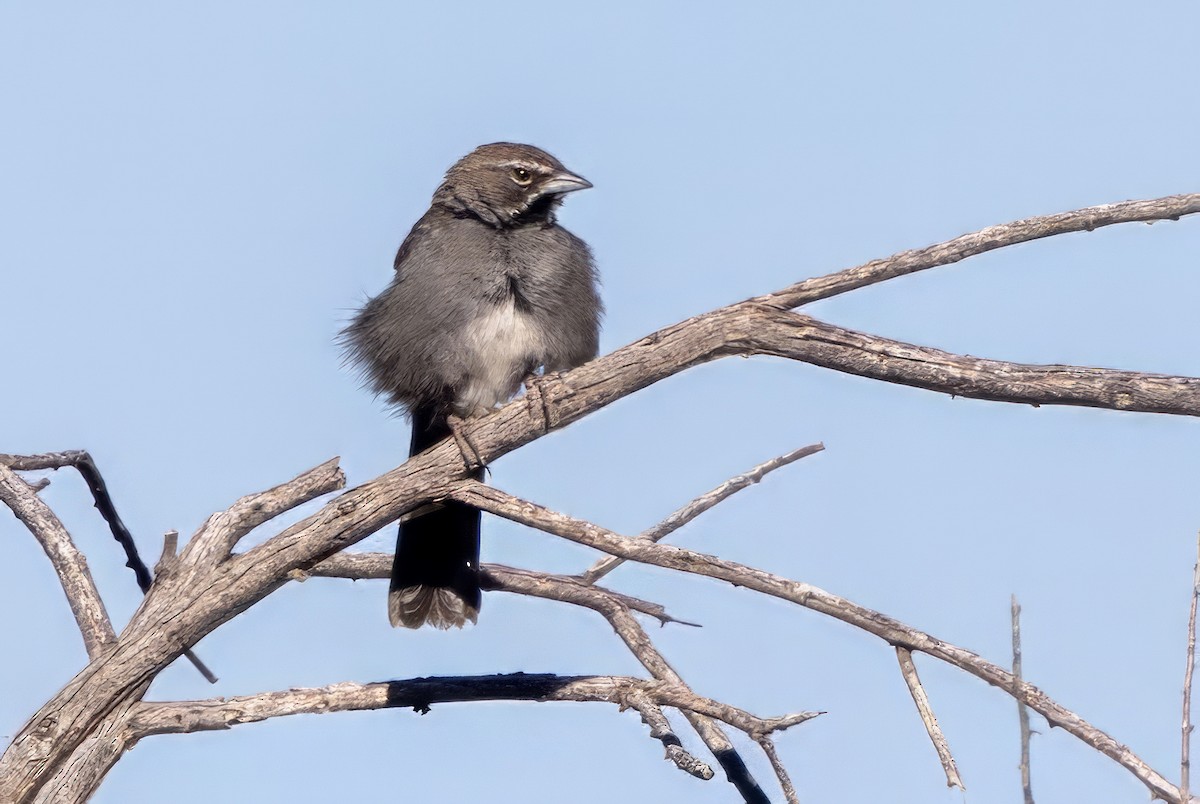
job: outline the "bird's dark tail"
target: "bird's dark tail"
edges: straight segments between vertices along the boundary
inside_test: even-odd
[[[441,629],[464,626],[467,621],[476,622],[481,599],[478,571],[480,543],[480,510],[455,502],[447,502],[440,508],[401,524],[391,576],[388,604],[391,625],[418,628],[426,624]],[[412,432],[410,458],[452,434],[445,415],[432,406],[421,406],[412,411]],[[482,481],[484,472],[480,468],[474,477]]]

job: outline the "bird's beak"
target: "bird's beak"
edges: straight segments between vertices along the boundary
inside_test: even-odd
[[[577,175],[564,171],[552,176],[539,186],[540,195],[562,194],[590,188],[593,186],[589,181]]]

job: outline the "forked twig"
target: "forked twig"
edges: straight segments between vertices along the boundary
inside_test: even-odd
[[[695,777],[706,781],[712,779],[714,774],[710,766],[695,757],[684,749],[679,738],[674,732],[661,707],[640,690],[634,690],[625,698],[625,703],[639,712],[643,721],[650,729],[650,736],[663,744],[667,758],[673,762],[677,767]]]
[[[89,658],[96,659],[117,639],[112,624],[83,555],[76,547],[64,525],[48,506],[38,497],[33,488],[4,463],[0,460],[0,501],[7,505],[34,536],[42,547],[58,577],[82,636]]]
[[[121,519],[103,477],[90,454],[83,450],[69,451],[30,456],[0,454],[0,463],[21,471],[53,469],[72,467],[79,472],[93,498],[94,506],[108,525],[113,538],[122,548],[126,556],[126,566],[133,571],[139,588],[144,595],[150,590],[154,578],[145,562],[141,558],[132,535]],[[185,649],[184,655],[209,683],[215,684],[218,679],[196,654],[190,649]]]
[[[803,458],[824,450],[824,444],[818,443],[801,448],[759,464],[749,471],[730,479],[672,513],[667,518],[636,537],[651,542],[658,542],[711,508],[740,491],[760,481],[769,473]],[[600,559],[591,567],[579,576],[586,583],[594,583],[622,564],[625,559],[610,555]]]

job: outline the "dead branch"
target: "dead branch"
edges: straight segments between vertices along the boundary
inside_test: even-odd
[[[793,451],[760,464],[749,471],[728,480],[674,512],[665,519],[636,537],[657,543],[708,510],[742,490],[759,482],[770,472],[825,449],[823,444],[814,444]],[[586,583],[594,583],[620,565],[625,560],[612,556],[605,556],[579,576]]]
[[[1022,786],[1024,804],[1034,804],[1031,782],[1030,761],[1031,730],[1028,709],[1019,698],[1017,702],[1020,737],[1020,760],[1019,769]],[[1017,684],[1023,683],[1020,625],[1020,607],[1014,594],[1011,599],[1012,638],[1013,654],[1013,676]],[[1189,801],[1185,787],[1181,791],[1181,800]]]
[[[1181,754],[1181,780],[1180,784],[1181,798],[1185,801],[1189,801],[1190,779],[1190,740],[1193,729],[1191,721],[1191,699],[1195,658],[1196,638],[1197,601],[1200,596],[1200,538],[1198,538],[1197,551],[1197,560],[1194,566],[1192,593],[1189,608],[1188,634],[1184,684],[1183,688]]]
[[[316,467],[287,482],[270,489],[243,497],[224,512],[211,517],[188,542],[183,557],[190,562],[213,563],[224,561],[240,539],[259,526],[281,514],[320,496],[344,487],[345,478],[335,458]]]
[[[768,736],[761,736],[756,741],[767,757],[779,781],[788,804],[799,804],[799,799],[785,767],[779,757],[773,742]]]
[[[75,546],[63,524],[27,483],[5,464],[0,461],[0,500],[6,504],[36,538],[50,560],[61,584],[84,641],[89,658],[94,660],[116,641],[114,630],[84,557]]]
[[[626,697],[626,704],[639,712],[643,721],[649,728],[651,737],[660,741],[664,746],[666,758],[672,761],[677,767],[695,777],[706,781],[712,779],[714,774],[711,767],[686,751],[679,738],[674,732],[660,706],[639,690],[635,690]]]
[[[133,571],[140,590],[146,595],[153,583],[153,576],[139,554],[133,537],[116,510],[115,503],[99,470],[90,454],[82,450],[69,451],[29,456],[5,454],[0,454],[0,463],[18,471],[29,471],[73,467],[80,473],[92,496],[94,504],[109,527],[114,538],[126,554],[126,566]],[[215,684],[218,679],[196,654],[189,649],[183,654],[209,683]]]
[[[958,771],[947,741],[934,713],[918,674],[910,650],[897,646],[896,651],[900,669],[923,724],[937,753],[947,779],[947,786],[966,790]]]
[[[934,245],[904,252],[825,276],[804,280],[780,291],[756,298],[759,302],[789,309],[856,289],[931,268],[952,264],[972,256],[1014,245],[1057,235],[1093,231],[1098,228],[1124,223],[1172,220],[1200,212],[1200,194],[1183,194],[1148,200],[1134,200],[1030,218],[993,226]]]
[[[158,703],[146,701],[137,707],[129,727],[136,739],[152,735],[228,729],[235,725],[291,715],[410,707],[421,713],[429,710],[434,704],[502,700],[605,702],[627,707],[629,694],[640,693],[658,705],[698,712],[752,734],[769,734],[787,729],[816,717],[818,713],[802,712],[768,719],[693,693],[684,687],[658,681],[616,676],[569,676],[517,673],[485,676],[423,678],[363,684],[343,683],[325,687],[269,692],[240,697]]]

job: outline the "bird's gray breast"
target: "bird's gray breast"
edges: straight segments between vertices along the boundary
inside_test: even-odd
[[[455,405],[463,415],[493,408],[515,394],[523,377],[540,365],[545,349],[543,331],[533,316],[519,309],[516,298],[511,296],[499,303],[484,305],[479,314],[465,327],[463,343],[465,370],[465,384],[456,391]]]
[[[546,248],[546,242],[533,233],[499,233],[489,252],[481,302],[462,332],[464,382],[456,389],[455,406],[464,415],[490,409],[515,395],[522,379],[544,362],[548,344],[543,317],[528,301],[529,294],[536,295],[547,270],[552,271],[555,255]]]

